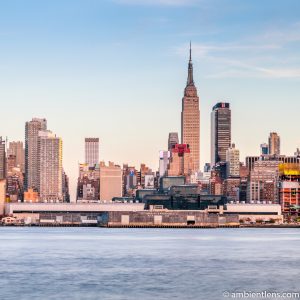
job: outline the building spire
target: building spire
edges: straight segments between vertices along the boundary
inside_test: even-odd
[[[192,59],[192,55],[191,40],[190,43],[190,54],[189,58],[188,71],[187,86],[194,85],[193,74],[193,68]]]

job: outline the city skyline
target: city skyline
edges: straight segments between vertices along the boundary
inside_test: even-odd
[[[300,299],[298,282],[300,237],[300,137],[297,132],[300,104],[300,0],[105,0],[22,0],[0,1],[0,225],[2,264],[0,281],[1,299],[175,299],[221,299],[252,298]]]
[[[294,8],[294,12],[275,2],[265,20],[258,14],[267,10],[273,2],[267,1],[263,4],[228,4],[236,8],[230,12],[223,9],[213,13],[212,5],[205,1],[177,1],[175,6],[166,1],[153,1],[151,6],[145,0],[141,6],[135,1],[104,1],[102,5],[89,3],[82,14],[83,30],[78,32],[78,26],[72,20],[80,11],[83,2],[79,1],[67,12],[67,2],[49,4],[48,13],[33,0],[17,8],[8,4],[2,4],[0,27],[4,54],[0,60],[5,72],[1,74],[0,96],[3,101],[3,109],[9,111],[13,109],[15,113],[13,127],[9,116],[0,119],[1,135],[9,137],[9,141],[24,140],[23,124],[33,117],[46,118],[50,128],[64,140],[64,167],[71,180],[71,192],[75,188],[78,169],[77,162],[84,161],[84,138],[90,136],[100,137],[100,160],[113,161],[121,165],[125,163],[137,166],[143,163],[154,169],[158,168],[158,150],[167,150],[168,132],[180,132],[180,104],[186,80],[189,40],[192,40],[193,49],[194,77],[201,103],[201,166],[210,161],[210,111],[217,102],[230,102],[232,110],[232,140],[240,151],[242,162],[246,155],[259,154],[259,145],[267,141],[270,132],[277,131],[281,138],[281,153],[292,154],[299,145],[291,119],[296,119],[299,107],[299,62],[291,50],[297,51],[299,42],[298,29],[299,19],[296,13],[299,4],[295,1],[288,1]],[[122,21],[133,37],[125,42],[124,38],[120,41],[120,22],[111,28],[110,38],[104,29],[111,24],[108,18],[97,18],[105,12],[112,14],[114,10],[125,11]],[[178,34],[169,29],[178,19],[178,15],[184,12],[190,12],[196,7],[199,15],[205,13],[206,18],[202,21],[190,20],[184,26],[185,18],[178,24]],[[242,37],[241,31],[232,27],[240,21],[239,15],[245,11],[248,17],[242,22],[246,37]],[[59,13],[55,21],[62,27],[62,34],[58,34],[57,27],[52,28],[54,16],[59,6]],[[294,109],[287,114],[282,113],[282,104],[289,103]],[[15,10],[26,11],[18,21]],[[23,44],[23,35],[32,43]],[[65,16],[72,26],[66,26]],[[92,16],[95,23],[86,21]],[[135,28],[136,24],[141,24],[140,29]],[[120,134],[120,128],[127,134]],[[271,106],[273,114],[268,114]],[[258,122],[253,123],[253,115]],[[65,33],[69,38],[63,40]],[[145,115],[149,121],[144,123]],[[153,43],[158,38],[160,43]],[[132,17],[135,23],[130,23]],[[250,56],[249,61],[244,56]],[[138,11],[139,17],[134,16]]]

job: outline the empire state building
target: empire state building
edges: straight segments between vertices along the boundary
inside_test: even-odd
[[[190,47],[190,54],[188,68],[188,74],[187,83],[184,92],[184,96],[182,99],[181,125],[181,142],[184,144],[188,144],[190,148],[190,152],[192,160],[192,171],[195,172],[199,171],[200,151],[200,120],[199,99],[193,78],[193,67],[191,55],[191,44]]]

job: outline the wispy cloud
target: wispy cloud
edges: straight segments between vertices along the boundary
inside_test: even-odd
[[[240,61],[236,61],[236,63],[231,64],[231,66],[226,68],[228,69],[212,74],[208,75],[207,78],[254,78],[252,77],[259,78],[275,78],[273,79],[280,78],[300,78],[300,68],[264,68],[253,65],[242,64]]]
[[[113,1],[120,4],[131,5],[142,5],[161,6],[189,6],[194,4],[197,2],[194,0],[115,0]]]
[[[300,41],[300,23],[296,23],[280,30],[276,29],[269,30],[258,36],[250,37],[246,40],[237,41],[230,43],[216,43],[212,44],[204,43],[193,43],[193,59],[199,60],[211,66],[211,73],[206,76],[210,78],[225,78],[230,77],[236,78],[247,77],[270,78],[300,78],[300,57],[295,55],[296,48],[295,43]],[[187,56],[188,43],[187,43],[175,49],[175,51],[178,55]]]
[[[284,28],[273,28],[267,31],[257,38],[266,41],[271,41],[278,44],[283,45],[287,43],[293,42],[300,41],[300,22],[295,22],[297,23],[289,24],[291,25]]]
[[[193,51],[194,57],[203,57],[214,54],[221,53],[239,52],[254,51],[262,51],[281,48],[281,47],[275,44],[257,44],[259,45],[251,44],[246,44],[242,45],[238,44],[220,44],[218,45],[193,43]],[[186,55],[189,44],[186,44],[177,48],[176,47],[176,52],[181,55]]]

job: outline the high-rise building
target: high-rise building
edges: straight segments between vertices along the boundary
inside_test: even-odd
[[[63,198],[63,202],[70,202],[69,184],[69,178],[64,170],[63,169],[62,178],[62,188]]]
[[[291,164],[299,164],[300,166],[300,157],[296,156],[298,155],[293,156],[277,155],[262,155],[260,156],[254,156],[246,157],[246,167],[248,168],[249,172],[254,169],[255,162],[260,161],[276,161],[280,163]]]
[[[209,163],[205,163],[204,168],[204,172],[210,172],[211,170],[211,164]]]
[[[178,133],[176,132],[171,132],[170,134],[169,132],[168,143],[168,150],[171,151],[173,147],[177,144],[179,144],[179,142]]]
[[[213,195],[223,195],[223,187],[222,180],[217,171],[213,171],[211,172],[210,185],[210,194]]]
[[[7,170],[6,174],[7,186],[7,191],[8,201],[12,202],[16,202],[19,200],[23,200],[23,196],[24,190],[23,191],[24,183],[24,177],[23,172],[22,172],[20,167],[16,165],[16,156],[14,155],[8,155],[7,160]]]
[[[165,175],[167,170],[170,158],[170,151],[160,151],[159,154],[159,176],[161,177]]]
[[[63,201],[63,193],[62,189],[63,185],[62,178],[63,173],[62,160],[62,139],[54,134],[50,131],[40,131],[38,139],[38,168],[39,180],[38,189],[41,201]]]
[[[229,177],[223,181],[222,187],[223,191],[223,195],[227,197],[229,201],[239,201],[240,199],[240,191],[241,179],[238,177]]]
[[[279,190],[279,198],[282,209],[282,213],[286,216],[290,216],[295,218],[295,219],[299,217],[300,211],[300,168],[299,164],[285,164],[279,164],[279,173],[280,177]]]
[[[128,164],[123,164],[123,172],[122,170],[123,176],[123,196],[126,197],[131,197],[135,195],[136,193],[137,188],[138,184],[137,179],[138,172],[135,167],[131,166],[128,166]]]
[[[0,180],[6,178],[6,153],[5,144],[5,140],[2,139],[2,137],[0,137]]]
[[[138,176],[137,179],[138,185],[142,187],[142,188],[146,188],[152,185],[152,183],[154,183],[155,176],[155,172],[151,171],[153,170],[147,166],[145,165],[147,164],[142,163],[140,166],[140,172],[138,172]]]
[[[39,179],[38,152],[38,141],[39,131],[43,131],[47,129],[47,123],[46,119],[33,118],[31,121],[26,122],[25,129],[25,190],[28,190],[30,187],[36,191],[38,190]]]
[[[275,132],[271,132],[269,138],[269,154],[272,155],[280,155],[280,139],[279,135]]]
[[[90,166],[94,166],[94,165],[99,163],[99,138],[85,138],[85,163],[89,165]]]
[[[4,214],[4,210],[6,197],[6,180],[4,179],[0,179],[0,216],[1,218]]]
[[[109,162],[109,164],[107,167],[104,162],[100,162],[100,200],[103,201],[112,201],[113,196],[114,197],[122,197],[122,170],[120,166],[116,165],[112,162]]]
[[[226,154],[226,159],[227,165],[226,163],[227,171],[227,177],[239,177],[240,175],[240,154],[239,150],[235,148],[235,144],[231,144],[233,145],[231,147],[227,149]]]
[[[93,166],[89,166],[88,164],[80,164],[79,167],[79,176],[77,184],[77,201],[87,200],[90,201],[96,201],[100,200],[100,176],[99,163],[98,163]]]
[[[19,167],[23,173],[25,170],[25,152],[22,141],[12,141],[14,142],[9,142],[9,147],[7,151],[7,155],[14,155],[16,158],[16,163],[15,167]]]
[[[266,201],[274,203],[278,203],[278,190],[279,168],[279,164],[280,164],[278,160],[259,160],[254,163],[254,167],[250,173],[248,184],[247,197],[247,201],[251,203],[251,202],[262,201]]]
[[[260,158],[259,156],[247,156],[246,159],[246,166],[248,170],[248,172],[252,171],[254,167],[255,162],[261,159]]]
[[[191,46],[190,48],[190,54],[188,68],[188,74],[187,83],[184,92],[184,96],[182,100],[181,126],[181,143],[184,144],[189,145],[191,160],[192,158],[192,172],[196,172],[199,171],[200,151],[200,117],[199,102],[199,98],[197,94],[197,90],[194,83],[193,74],[193,67],[191,55]]]
[[[264,143],[260,145],[260,151],[261,153],[259,154],[264,155],[269,155],[269,145],[265,143]]]
[[[167,172],[168,176],[183,176],[187,177],[187,181],[189,181],[189,175],[191,175],[192,171],[192,163],[191,152],[188,144],[178,144],[172,149],[172,153],[170,161]]]
[[[226,161],[226,150],[230,147],[231,143],[231,112],[229,103],[217,103],[213,108],[211,115],[211,162],[212,168],[217,163],[221,161]]]

